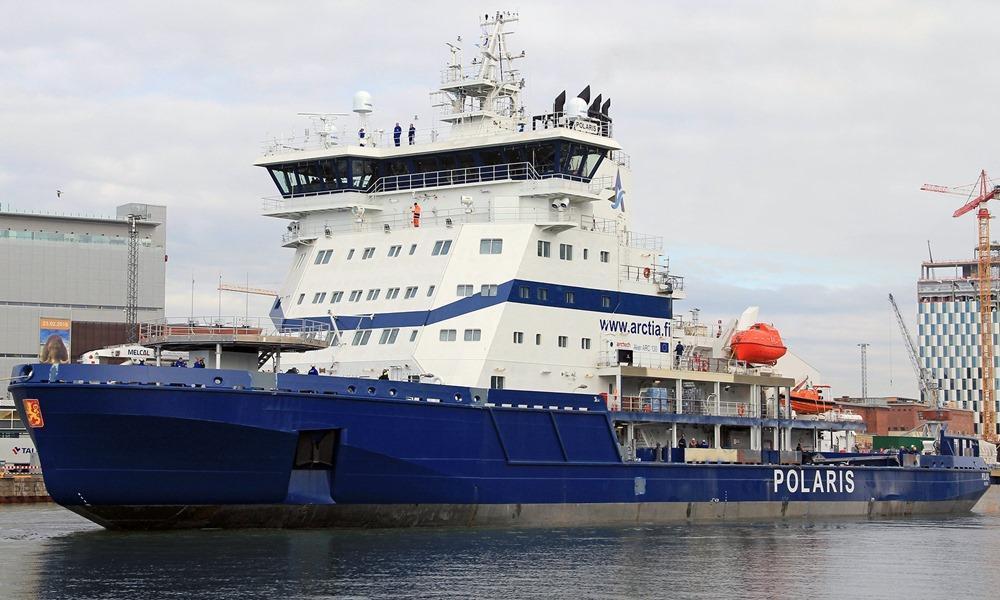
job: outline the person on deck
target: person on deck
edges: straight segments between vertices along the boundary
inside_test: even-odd
[[[389,378],[389,370],[384,368],[381,374],[378,379],[381,380],[388,380]]]
[[[410,123],[408,131],[408,139],[409,145],[414,145],[415,141],[416,129],[413,123]]]
[[[399,148],[401,139],[402,129],[398,121],[394,126],[393,133],[394,145]]]
[[[678,368],[680,365],[681,358],[684,352],[684,346],[679,340],[675,346],[676,364]]]
[[[319,371],[313,364],[308,371],[308,375],[319,375]]]
[[[421,206],[415,201],[411,210],[412,214],[412,219],[413,227],[417,229],[420,225]]]
[[[200,358],[197,358],[193,366],[193,368],[198,368],[202,369],[206,368],[205,361],[203,357],[198,357]]]
[[[366,132],[364,128],[363,127],[358,130],[359,144],[361,146],[365,146],[365,142]]]
[[[801,443],[802,442],[798,442],[796,448],[794,449],[798,452],[802,452],[803,450]]]
[[[687,446],[686,440],[682,437],[681,437],[678,442],[678,447],[681,448],[686,448]]]
[[[703,439],[699,444],[698,448],[710,448],[709,443],[707,439]]]

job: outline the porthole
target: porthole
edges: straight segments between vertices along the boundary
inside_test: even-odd
[[[220,385],[223,383],[223,379],[220,377],[215,377],[213,380],[213,381],[216,385]]]
[[[356,393],[356,387],[353,385],[349,385],[347,388],[347,392],[352,394]]]
[[[376,391],[376,388],[374,387],[368,387],[368,389],[367,390],[370,395],[374,395]]]
[[[460,393],[456,393],[454,394],[454,398],[457,402],[461,402],[462,400],[462,396]]]
[[[388,390],[388,394],[392,397],[394,397],[397,395],[397,391],[395,388],[391,388]]]

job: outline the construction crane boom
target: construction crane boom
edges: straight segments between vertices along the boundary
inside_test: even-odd
[[[244,286],[234,284],[220,283],[218,287],[218,291],[230,291],[248,294],[276,297],[279,294],[275,291],[267,289]]]
[[[978,190],[978,195],[953,213],[953,217],[958,217],[977,209],[978,257],[977,277],[979,290],[979,298],[981,401],[980,407],[981,425],[980,433],[982,438],[995,443],[998,439],[996,427],[994,348],[993,339],[994,331],[992,313],[993,302],[992,291],[990,222],[991,216],[985,204],[990,200],[1000,197],[1000,186],[993,185],[983,169],[976,183],[956,188],[928,184],[922,185],[922,190],[971,196]]]
[[[932,379],[929,371],[920,363],[915,343],[903,319],[897,304],[892,294],[890,292],[889,300],[905,343],[910,361],[918,380],[918,384],[925,404],[941,407],[941,404],[937,382]]]

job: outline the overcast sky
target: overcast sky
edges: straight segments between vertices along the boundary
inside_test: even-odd
[[[385,126],[419,113],[421,128],[431,122],[429,96],[448,56],[444,42],[458,35],[474,40],[481,12],[521,9],[511,46],[524,49],[528,110],[542,112],[560,90],[576,93],[586,85],[611,98],[616,137],[631,155],[634,174],[629,206],[636,229],[664,236],[673,271],[686,277],[689,297],[677,310],[699,307],[705,319],[728,318],[752,303],[762,306],[761,317],[778,325],[790,347],[825,374],[836,395],[860,393],[859,342],[870,342],[870,394],[914,395],[917,387],[885,296],[893,291],[915,332],[915,282],[930,239],[936,258],[970,257],[975,243],[975,218],[949,216],[963,199],[917,191],[923,182],[955,185],[972,182],[981,168],[1000,169],[994,150],[1000,119],[995,37],[989,24],[1000,21],[1000,5],[987,2],[532,2],[520,7],[472,2],[98,2],[0,2],[7,22],[0,40],[0,203],[17,209],[112,214],[117,204],[133,201],[168,205],[168,316],[188,315],[192,275],[196,282],[195,313],[217,312],[217,278],[277,288],[292,252],[279,247],[285,222],[259,216],[260,198],[276,193],[265,171],[252,166],[264,139],[308,127],[297,112],[348,111],[353,91],[366,88],[376,99],[375,123]],[[223,296],[223,313],[243,314],[244,296]],[[254,298],[249,312],[264,314],[269,301]]]

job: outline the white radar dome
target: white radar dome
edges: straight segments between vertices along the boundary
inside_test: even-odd
[[[569,119],[574,119],[587,116],[588,104],[584,99],[578,97],[574,97],[567,100],[564,108],[565,116]]]
[[[373,112],[373,102],[371,94],[366,91],[357,91],[353,97],[353,112],[361,114],[365,114]]]

